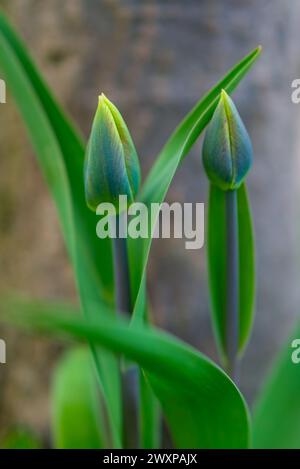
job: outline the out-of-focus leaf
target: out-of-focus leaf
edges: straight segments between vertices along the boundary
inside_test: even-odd
[[[52,389],[52,397],[51,401],[52,409],[52,434],[54,447],[65,449],[89,449],[106,447],[104,423],[101,417],[101,410],[99,406],[99,397],[97,393],[96,383],[91,354],[87,348],[81,347],[70,351],[60,360],[54,373]]]
[[[96,237],[96,221],[86,206],[84,197],[83,176],[83,164],[84,148],[80,139],[63,114],[38,73],[22,43],[2,15],[0,15],[0,67],[7,84],[14,96],[27,128],[42,170],[56,204],[65,241],[74,267],[82,305],[87,318],[89,310],[96,311],[88,306],[92,304],[100,304],[104,301],[112,302],[113,292],[111,249],[109,240],[101,240]],[[100,350],[94,350],[99,377],[111,424],[116,446],[120,445],[119,438],[122,429],[119,373],[116,359],[108,353]]]
[[[38,436],[31,431],[27,429],[21,427],[13,429],[8,432],[0,443],[0,448],[3,449],[41,449],[42,447],[41,443]]]
[[[213,323],[219,349],[224,362],[226,362],[226,229],[225,206],[225,192],[218,188],[214,185],[210,185],[210,189],[208,209],[207,239],[208,247],[208,263],[210,294],[211,300]],[[238,230],[239,252],[239,349],[242,350],[246,343],[250,334],[254,310],[255,286],[255,265],[254,240],[250,210],[245,183],[237,190],[238,200]]]
[[[253,443],[255,448],[269,449],[300,449],[300,444],[300,365],[292,362],[292,352],[299,354],[292,346],[293,339],[300,339],[300,324],[298,323],[290,337],[275,360],[271,370],[258,396],[253,413],[254,417],[253,438]]]
[[[100,345],[114,352],[123,354],[130,360],[137,362],[144,371],[161,405],[170,429],[175,446],[179,448],[244,448],[249,446],[249,417],[247,407],[238,389],[226,374],[212,362],[193,348],[173,337],[156,329],[143,326],[128,327],[128,323],[103,312],[99,319],[94,319],[88,322],[67,312],[68,308],[59,308],[46,304],[24,303],[15,303],[7,306],[6,319],[37,330],[55,333],[64,332]]]

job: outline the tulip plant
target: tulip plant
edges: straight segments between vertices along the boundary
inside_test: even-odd
[[[229,373],[236,378],[236,364],[239,347],[240,321],[242,325],[245,312],[244,305],[239,304],[241,292],[239,285],[240,280],[239,265],[240,250],[239,243],[239,231],[240,215],[238,211],[238,199],[245,190],[243,184],[252,163],[252,145],[248,134],[234,104],[229,96],[222,90],[220,100],[206,132],[203,148],[203,162],[208,177],[211,182],[210,190],[209,221],[208,237],[209,241],[209,262],[211,282],[211,296],[214,303],[213,307],[216,329],[223,352],[223,358]],[[223,219],[224,231],[218,244],[224,244],[225,252],[224,260],[226,265],[223,279],[219,277],[219,266],[215,266],[214,260],[215,250],[213,238],[220,225],[220,219]],[[253,247],[251,242],[247,248],[250,252],[249,263],[246,268],[251,268],[252,282],[254,277],[252,273],[254,264],[252,255]],[[221,292],[220,281],[224,282],[224,295],[221,299],[221,311],[218,317],[218,304]],[[246,288],[254,299],[254,292],[253,283],[249,282]],[[244,227],[242,231],[252,237],[252,230],[249,225],[248,229]],[[221,213],[215,202],[216,197],[223,205]],[[253,306],[251,302],[248,316],[252,315]],[[248,208],[246,202],[244,208],[244,211]],[[250,222],[250,215],[246,216]],[[239,310],[243,307],[243,312]]]
[[[51,429],[53,446],[60,448],[123,448],[131,445],[146,448],[159,448],[162,444],[162,416],[166,422],[175,448],[203,448],[300,447],[300,427],[288,426],[289,421],[300,416],[300,403],[291,409],[288,402],[300,383],[300,378],[290,363],[285,349],[257,400],[251,416],[248,406],[237,385],[237,363],[248,341],[253,320],[255,289],[254,238],[245,178],[252,163],[252,147],[247,131],[229,95],[246,75],[260,54],[260,48],[255,49],[230,70],[194,107],[179,125],[166,143],[145,180],[141,183],[139,161],[130,133],[119,111],[109,99],[101,94],[88,143],[84,143],[63,113],[39,73],[22,42],[5,18],[0,16],[0,70],[23,117],[44,176],[56,205],[62,233],[74,271],[81,308],[57,301],[35,300],[14,295],[2,299],[2,318],[17,324],[53,334],[63,333],[88,344],[71,348],[59,363],[53,377],[51,406],[52,410]],[[149,205],[163,202],[176,171],[207,125],[203,148],[203,164],[210,182],[206,237],[212,317],[222,368],[190,345],[159,329],[151,323],[146,286],[147,264],[151,246],[151,237],[135,239],[131,238],[99,239],[95,233],[97,205],[107,201],[115,205],[119,194],[128,195],[128,205],[135,201]],[[124,224],[123,214],[127,206],[115,213],[115,221],[118,226]],[[136,422],[127,413],[133,393]],[[128,383],[131,372],[136,377],[135,382],[128,391]],[[155,219],[148,230],[153,233]],[[289,378],[278,387],[284,376]],[[278,429],[284,425],[284,436]]]

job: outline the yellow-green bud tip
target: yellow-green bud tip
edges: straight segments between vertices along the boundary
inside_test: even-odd
[[[118,209],[119,195],[126,195],[130,204],[133,201],[139,187],[140,179],[140,170],[138,158],[135,147],[127,127],[119,111],[109,99],[102,93],[98,99],[98,105],[92,127],[86,153],[84,175],[86,201],[89,208],[95,211],[98,205],[103,202],[110,202]]]

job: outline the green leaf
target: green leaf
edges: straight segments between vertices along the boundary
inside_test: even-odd
[[[262,47],[258,47],[246,56],[227,73],[222,80],[215,85],[195,106],[183,120],[171,136],[154,164],[144,185],[141,197],[144,200],[148,200],[159,201],[168,189],[173,176],[173,172],[177,169],[178,163],[184,158],[211,118],[219,100],[222,89],[230,93],[234,90],[252,66],[260,54]]]
[[[241,352],[246,345],[250,335],[254,318],[255,296],[256,283],[255,282],[255,242],[250,203],[249,202],[246,184],[243,184],[238,191],[238,229],[239,252],[239,275],[240,281],[239,298],[240,320],[239,331],[240,329],[240,339],[239,344]]]
[[[202,98],[185,118],[174,132],[164,147],[154,164],[142,188],[139,199],[150,207],[150,203],[162,203],[165,197],[179,164],[186,155],[205,127],[211,118],[218,103],[222,89],[226,90],[229,93],[233,91],[252,66],[258,57],[261,51],[259,46],[247,56],[227,73],[223,79]],[[129,242],[129,253],[131,257],[135,258],[135,262],[131,262],[135,270],[131,272],[132,280],[133,298],[137,298],[137,301],[134,314],[134,321],[138,321],[144,312],[140,289],[142,287],[141,280],[144,276],[151,245],[151,239],[137,239]],[[153,231],[157,217],[153,217],[150,232]]]
[[[258,396],[253,413],[254,417],[253,438],[254,447],[266,449],[300,449],[300,372],[299,365],[292,362],[292,354],[295,350],[292,346],[293,339],[300,339],[300,324],[298,323],[290,337],[275,360],[261,391]]]
[[[0,448],[3,449],[41,449],[42,445],[39,437],[30,430],[26,428],[21,427],[17,427],[8,431],[0,443]]]
[[[225,207],[225,192],[218,188],[214,185],[210,185],[210,190],[208,208],[207,239],[208,247],[208,266],[210,293],[214,330],[222,359],[226,363],[226,273],[226,230]],[[240,353],[246,344],[250,333],[253,320],[254,310],[255,286],[255,267],[254,240],[249,203],[245,183],[237,190],[238,202],[238,230],[239,252],[239,347]]]
[[[5,319],[41,331],[56,333],[61,332],[96,343],[116,353],[124,354],[127,359],[137,362],[144,371],[160,403],[171,432],[175,446],[179,448],[244,448],[249,446],[249,417],[247,407],[237,387],[221,369],[195,349],[170,335],[155,329],[143,326],[129,327],[124,321],[103,312],[102,318],[92,320],[88,323],[73,314],[73,309],[68,310],[66,306],[28,302],[5,304]]]
[[[52,389],[52,435],[55,448],[70,449],[90,449],[107,447],[107,441],[105,445],[104,435],[100,433],[103,425],[97,392],[94,370],[90,352],[87,348],[80,347],[67,352],[59,362],[54,374]]]
[[[64,237],[75,271],[83,309],[86,315],[91,311],[90,304],[100,304],[105,300],[111,303],[113,296],[113,285],[110,241],[97,239],[95,231],[96,220],[85,205],[83,182],[83,163],[84,149],[81,141],[64,116],[37,71],[21,42],[8,24],[4,17],[0,14],[0,67],[8,86],[12,92],[25,122],[43,173],[56,204]],[[116,446],[120,445],[118,441],[122,426],[119,375],[117,360],[109,354],[100,350],[94,350],[101,385],[108,410]]]

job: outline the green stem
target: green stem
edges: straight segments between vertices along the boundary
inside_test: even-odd
[[[226,317],[226,342],[228,361],[228,373],[235,381],[237,378],[237,360],[239,333],[239,290],[238,286],[239,278],[238,245],[238,226],[237,203],[237,190],[231,190],[226,192],[226,236],[227,258],[227,274]]]
[[[123,314],[130,315],[132,311],[130,285],[130,279],[127,244],[127,238],[119,236],[119,233],[125,232],[125,227],[126,220],[125,215],[121,214],[116,216],[116,236],[113,240],[113,255],[114,273],[115,301],[116,307],[118,312]],[[120,359],[120,369],[122,385],[123,419],[123,447],[130,447],[132,439],[132,416],[136,410],[135,405],[132,401],[132,383],[131,376],[126,370],[126,364]],[[135,422],[136,418],[133,419]]]
[[[127,245],[127,239],[118,236],[119,230],[123,230],[125,221],[125,217],[121,214],[116,216],[116,232],[117,236],[113,240],[113,254],[115,285],[115,300],[116,306],[118,311],[123,313],[130,314],[131,312],[131,305],[130,282],[129,269]]]

